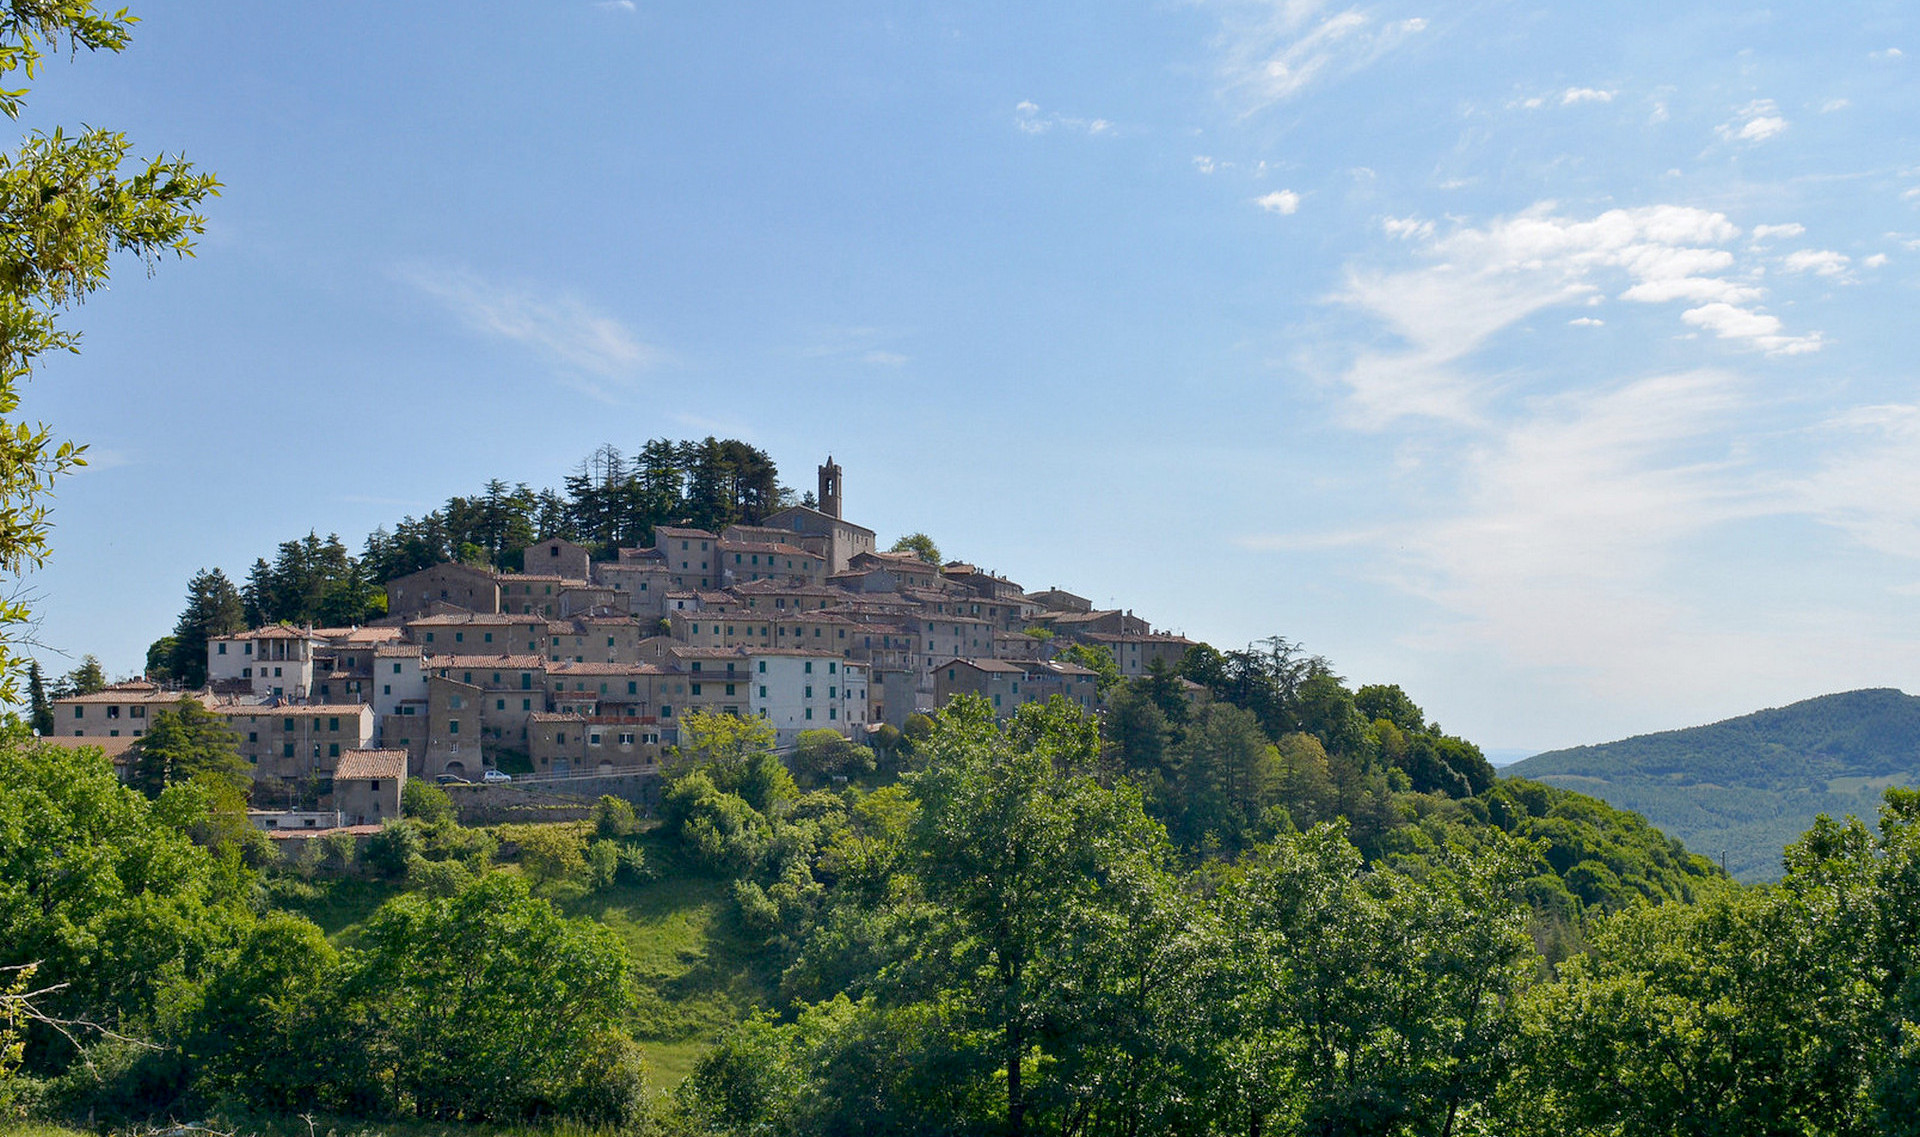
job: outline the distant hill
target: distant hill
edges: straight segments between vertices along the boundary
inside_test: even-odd
[[[1920,698],[1892,689],[1868,689],[1828,695],[1703,726],[1544,753],[1503,768],[1503,772],[1594,795],[1615,806],[1636,811],[1693,851],[1718,859],[1723,853],[1728,870],[1742,880],[1772,880],[1781,876],[1780,851],[1824,812],[1836,817],[1851,813],[1871,820],[1886,786],[1920,784]]]

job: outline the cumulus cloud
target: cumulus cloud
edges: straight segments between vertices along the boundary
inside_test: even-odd
[[[1842,97],[1831,99],[1822,104],[1819,112],[1823,114],[1836,112],[1848,108],[1851,104],[1849,99]]]
[[[1421,222],[1389,218],[1383,225],[1390,235],[1418,242],[1419,267],[1387,272],[1352,267],[1338,299],[1382,320],[1401,342],[1399,349],[1362,348],[1341,377],[1349,395],[1349,422],[1377,429],[1403,416],[1421,416],[1459,422],[1478,421],[1483,381],[1462,363],[1496,334],[1543,309],[1564,304],[1599,301],[1608,284],[1625,279],[1618,300],[1649,304],[1687,303],[1683,322],[1721,338],[1770,353],[1791,354],[1818,349],[1819,335],[1788,335],[1779,319],[1755,308],[1765,291],[1736,273],[1736,257],[1724,247],[1741,233],[1724,214],[1676,204],[1611,210],[1587,219],[1562,216],[1549,202],[1515,215],[1437,236]]]
[[[412,263],[397,270],[397,276],[442,305],[474,331],[525,345],[565,368],[611,379],[631,375],[657,360],[659,352],[638,339],[623,323],[573,295],[496,282],[469,271]]]
[[[1786,256],[1782,263],[1783,270],[1790,273],[1810,272],[1824,277],[1844,277],[1848,275],[1849,257],[1836,251],[1828,250],[1798,250]]]
[[[1604,320],[1593,317],[1583,317],[1572,318],[1569,322],[1570,326],[1589,327],[1596,327],[1604,325]]]
[[[1869,268],[1878,268],[1887,264],[1890,258],[1885,254],[1875,254],[1865,258],[1862,262],[1863,266]]]
[[[1294,214],[1298,209],[1301,202],[1301,196],[1293,191],[1283,189],[1271,192],[1256,199],[1256,203],[1264,210],[1284,215]]]
[[[1613,90],[1578,87],[1570,87],[1562,95],[1561,102],[1563,106],[1586,102],[1608,103],[1612,101],[1616,94]]]
[[[1804,226],[1798,223],[1786,223],[1775,225],[1756,225],[1751,231],[1752,239],[1757,242],[1766,240],[1776,237],[1797,237],[1803,235],[1805,231]]]
[[[1790,124],[1779,113],[1773,100],[1756,100],[1737,110],[1735,118],[1717,128],[1717,132],[1723,140],[1754,143],[1764,142],[1784,132]]]
[[[1320,81],[1363,70],[1426,28],[1423,18],[1384,21],[1359,6],[1329,12],[1322,0],[1282,0],[1236,4],[1228,9],[1220,39],[1223,55],[1222,69],[1228,92],[1244,104],[1247,114],[1288,99]]]

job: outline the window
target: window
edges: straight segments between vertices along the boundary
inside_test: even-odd
[[[283,758],[290,759],[294,757],[294,744],[291,742],[284,742],[282,749],[282,754]]]
[[[635,738],[634,734],[630,732],[623,732],[618,735],[618,741],[620,745],[633,745]]]
[[[671,718],[673,713],[671,706],[663,703],[660,708],[660,716],[663,718]]]
[[[766,672],[767,668],[765,659],[758,662],[758,671],[763,674]]]
[[[120,708],[117,706],[108,706],[106,716],[109,719],[116,719],[120,717]]]
[[[493,643],[493,634],[489,632],[484,634],[484,643]]]
[[[339,728],[339,717],[330,717],[328,721],[328,725],[327,729],[331,732],[338,732]]]
[[[452,695],[449,700],[450,709],[458,710],[463,708],[463,698],[459,695]]]
[[[274,677],[282,677],[282,668],[278,667],[274,667]]]
[[[837,698],[837,691],[835,686],[829,686],[829,699]]]
[[[761,685],[758,690],[759,696],[761,698],[766,698],[768,694],[768,689],[765,685]]]
[[[702,694],[702,684],[696,683],[691,685],[691,690],[690,694],[697,697]]]
[[[804,662],[804,672],[810,674],[813,672],[813,664],[811,660]]]
[[[602,736],[598,731],[590,733],[588,741],[590,746],[601,746]]]
[[[333,758],[338,758],[340,753],[340,748],[338,743],[331,743],[328,747],[328,757]]]
[[[458,720],[448,720],[448,734],[458,734],[460,724]]]
[[[829,662],[828,667],[828,674],[835,674],[837,669],[837,663],[833,662]]]
[[[455,632],[455,643],[464,643],[464,632]]]
[[[435,634],[430,631],[426,633],[425,640],[427,643],[431,643],[435,641]]]
[[[400,674],[402,669],[401,664],[396,661],[392,666],[392,674]]]
[[[251,678],[253,669],[250,667],[243,667],[242,678]]]
[[[810,685],[806,685],[804,691],[805,697],[809,699],[813,697],[813,687]]]
[[[736,684],[729,683],[725,685],[725,692],[727,696],[734,696],[736,693]]]
[[[249,732],[248,737],[248,742],[251,744],[257,744],[258,740],[258,732]]]
[[[292,718],[287,718],[283,720],[283,731],[288,732],[292,732],[295,728],[295,720]]]
[[[217,644],[217,654],[222,655],[227,654],[227,644],[223,642]]]
[[[566,741],[566,736],[565,732],[558,732],[556,735],[556,745],[565,745]]]
[[[810,720],[813,718],[813,709],[809,707],[805,709],[804,716],[805,719]]]
[[[829,720],[837,720],[837,708],[829,707]]]
[[[520,677],[520,683],[521,689],[526,690],[531,688],[531,673],[522,673]]]
[[[506,702],[503,698],[496,700],[496,711],[504,711],[506,706]]]
[[[531,699],[523,699],[522,706],[523,711],[530,711],[531,707]]]

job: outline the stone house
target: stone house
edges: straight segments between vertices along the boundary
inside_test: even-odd
[[[347,825],[379,824],[402,817],[402,797],[408,771],[408,755],[404,749],[366,749],[350,751],[343,754],[333,773],[333,804]]]

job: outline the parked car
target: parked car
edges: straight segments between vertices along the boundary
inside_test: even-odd
[[[469,780],[459,775],[448,773],[443,773],[436,776],[435,782],[440,785],[461,784],[472,784]]]
[[[513,781],[511,775],[499,769],[489,768],[484,772],[483,779],[485,783],[504,783]]]

